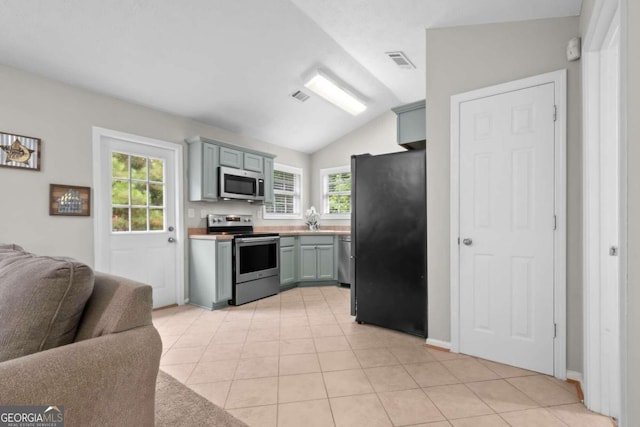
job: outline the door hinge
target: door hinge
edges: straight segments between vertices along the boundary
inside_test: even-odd
[[[553,218],[553,230],[557,230],[557,215],[554,215]]]
[[[557,121],[557,105],[554,105],[553,108],[553,120],[554,122]]]
[[[554,330],[553,337],[554,339],[557,338],[557,323],[554,323]]]

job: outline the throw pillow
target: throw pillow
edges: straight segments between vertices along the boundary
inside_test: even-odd
[[[94,274],[91,268],[80,262],[40,256],[17,250],[1,250],[0,255],[0,362],[71,343],[75,337],[85,304],[93,290]]]

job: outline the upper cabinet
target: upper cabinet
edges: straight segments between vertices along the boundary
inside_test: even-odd
[[[421,149],[426,147],[426,105],[424,100],[408,104],[391,109],[397,114],[397,140],[398,144],[402,145],[406,148],[411,149]]]
[[[245,148],[198,136],[185,141],[189,144],[189,163],[188,167],[189,173],[189,201],[208,201],[212,202],[218,200],[218,171],[220,166],[242,169],[254,172],[263,173],[265,182],[265,203],[273,202],[273,163],[274,155]]]
[[[243,169],[243,160],[244,156],[242,151],[226,147],[219,147],[220,155],[220,165],[239,169]]]

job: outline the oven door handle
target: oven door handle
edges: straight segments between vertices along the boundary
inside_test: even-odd
[[[268,237],[261,237],[239,238],[235,238],[236,242],[241,243],[263,242],[271,241],[275,242],[279,240],[281,238],[278,236],[272,236]]]

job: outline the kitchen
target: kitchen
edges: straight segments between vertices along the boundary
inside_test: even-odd
[[[43,213],[42,204],[50,181],[92,186],[93,169],[92,164],[91,129],[95,126],[181,143],[186,139],[199,135],[275,155],[277,163],[302,169],[302,189],[301,212],[311,206],[321,206],[320,169],[348,166],[350,154],[367,153],[378,154],[401,150],[396,144],[395,115],[388,109],[404,102],[392,102],[342,135],[335,135],[325,148],[297,151],[263,141],[276,141],[270,138],[252,138],[239,126],[230,126],[228,116],[215,126],[205,124],[206,114],[199,116],[196,121],[145,106],[153,95],[144,94],[133,100],[127,96],[134,89],[127,85],[128,78],[119,75],[115,84],[122,92],[114,98],[90,91],[90,83],[79,78],[65,76],[70,70],[61,71],[51,79],[40,76],[40,70],[51,68],[44,60],[28,66],[11,60],[9,53],[0,70],[2,91],[7,101],[2,103],[2,115],[7,121],[2,130],[42,137],[44,146],[43,171],[39,174],[19,174],[20,185],[4,188],[6,200],[19,201],[20,209],[2,209],[2,223],[13,225],[2,230],[4,240],[19,241],[32,250],[52,254],[64,253],[92,264],[96,238],[93,220],[89,218],[52,218]],[[427,92],[435,108],[427,109],[427,122],[433,125],[427,130],[432,152],[428,159],[428,244],[430,248],[444,248],[428,252],[430,295],[430,336],[445,342],[450,338],[449,310],[448,233],[448,161],[449,95],[471,89],[553,69],[568,68],[570,86],[568,92],[570,103],[579,104],[579,64],[566,62],[563,50],[567,40],[581,32],[580,18],[572,16],[536,21],[427,31],[427,38],[437,44],[427,52],[426,61],[431,67],[426,75],[426,91],[405,102],[421,99]],[[251,214],[260,226],[304,226],[304,219],[265,219],[261,208],[232,202],[226,205],[186,201],[183,206],[184,227],[177,240],[185,242],[188,228],[203,228],[206,214]],[[581,280],[576,271],[581,271],[581,262],[576,254],[570,260],[568,283],[569,294],[577,296],[568,302],[568,366],[570,370],[582,372]],[[571,115],[568,161],[570,170],[580,170],[579,118]],[[203,99],[199,86],[205,79],[193,75],[175,90],[191,94],[192,99]],[[569,253],[580,253],[580,228],[578,223],[569,230]],[[85,58],[86,47],[76,46],[68,59],[71,68],[75,68],[71,61],[98,63]],[[246,114],[244,126],[268,128],[270,124],[259,115]],[[321,218],[321,227],[349,226],[348,219]],[[580,193],[580,178],[572,174],[568,186],[572,194]],[[483,59],[483,55],[492,57],[505,66],[500,73]],[[569,200],[570,210],[579,211],[580,199]],[[252,66],[238,66],[245,81]],[[188,192],[186,167],[182,183],[183,195]],[[312,133],[323,127],[324,123],[315,123]],[[12,51],[27,51],[27,46],[20,46]],[[184,263],[188,265],[188,252],[184,250]],[[139,61],[153,64],[153,57]],[[273,18],[275,10],[262,15]],[[464,75],[471,69],[475,70],[472,77]],[[545,43],[537,42],[533,38],[543,38]],[[182,298],[189,297],[186,287]],[[68,29],[82,26],[69,24]],[[238,107],[229,114],[238,114]],[[289,139],[301,139],[297,134]],[[422,30],[417,37],[424,39]]]

